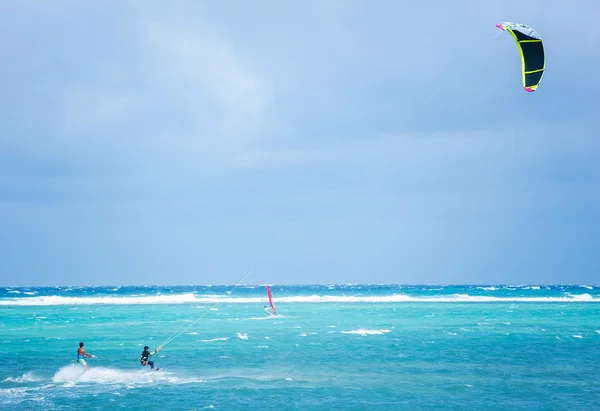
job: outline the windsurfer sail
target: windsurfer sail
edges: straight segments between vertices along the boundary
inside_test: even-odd
[[[270,313],[268,314],[275,315],[276,317],[277,313],[276,308],[273,302],[271,289],[269,285],[267,285],[266,288],[267,293],[268,297],[269,303],[273,312],[272,314]]]

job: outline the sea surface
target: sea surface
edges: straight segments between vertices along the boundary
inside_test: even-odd
[[[271,286],[278,317],[268,317],[262,307],[268,304],[264,286],[112,287],[0,288],[0,410],[205,410],[353,410],[464,409],[591,410],[600,408],[600,287],[591,285],[569,286],[482,285],[462,286],[404,286],[347,284],[323,286]],[[138,363],[144,344],[154,348],[167,341],[154,361],[162,370],[154,372]],[[89,353],[101,357],[88,360],[91,369],[86,372],[76,362],[76,351],[81,340]]]

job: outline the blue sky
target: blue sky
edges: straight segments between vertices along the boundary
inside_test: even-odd
[[[600,94],[598,2],[501,1],[352,1],[262,2],[56,1],[2,2],[0,10],[0,285],[204,284],[235,283],[251,269],[250,283],[600,283]],[[547,71],[538,92],[522,91],[518,51],[510,35],[494,28],[501,21],[523,22],[534,27],[546,42]]]

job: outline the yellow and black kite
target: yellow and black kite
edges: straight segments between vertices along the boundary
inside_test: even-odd
[[[510,32],[514,38],[519,48],[522,62],[522,72],[523,86],[526,91],[531,92],[535,91],[538,87],[542,79],[545,68],[545,57],[543,44],[539,35],[530,27],[526,25],[508,22],[504,22],[496,25],[500,29]]]

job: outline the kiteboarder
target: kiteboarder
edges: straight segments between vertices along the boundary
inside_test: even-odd
[[[86,361],[85,358],[93,358],[93,355],[88,354],[83,347],[84,347],[84,343],[80,341],[79,346],[79,347],[77,351],[77,360],[79,364],[83,365],[85,370],[89,370],[89,366],[88,366]]]
[[[154,352],[149,352],[149,347],[145,345],[143,353],[141,355],[140,362],[142,366],[145,366],[150,365],[152,370],[156,370],[157,371],[161,369],[159,368],[155,369],[154,364],[154,362],[149,360],[149,359],[152,355],[156,354],[160,351],[160,347],[153,351]]]

